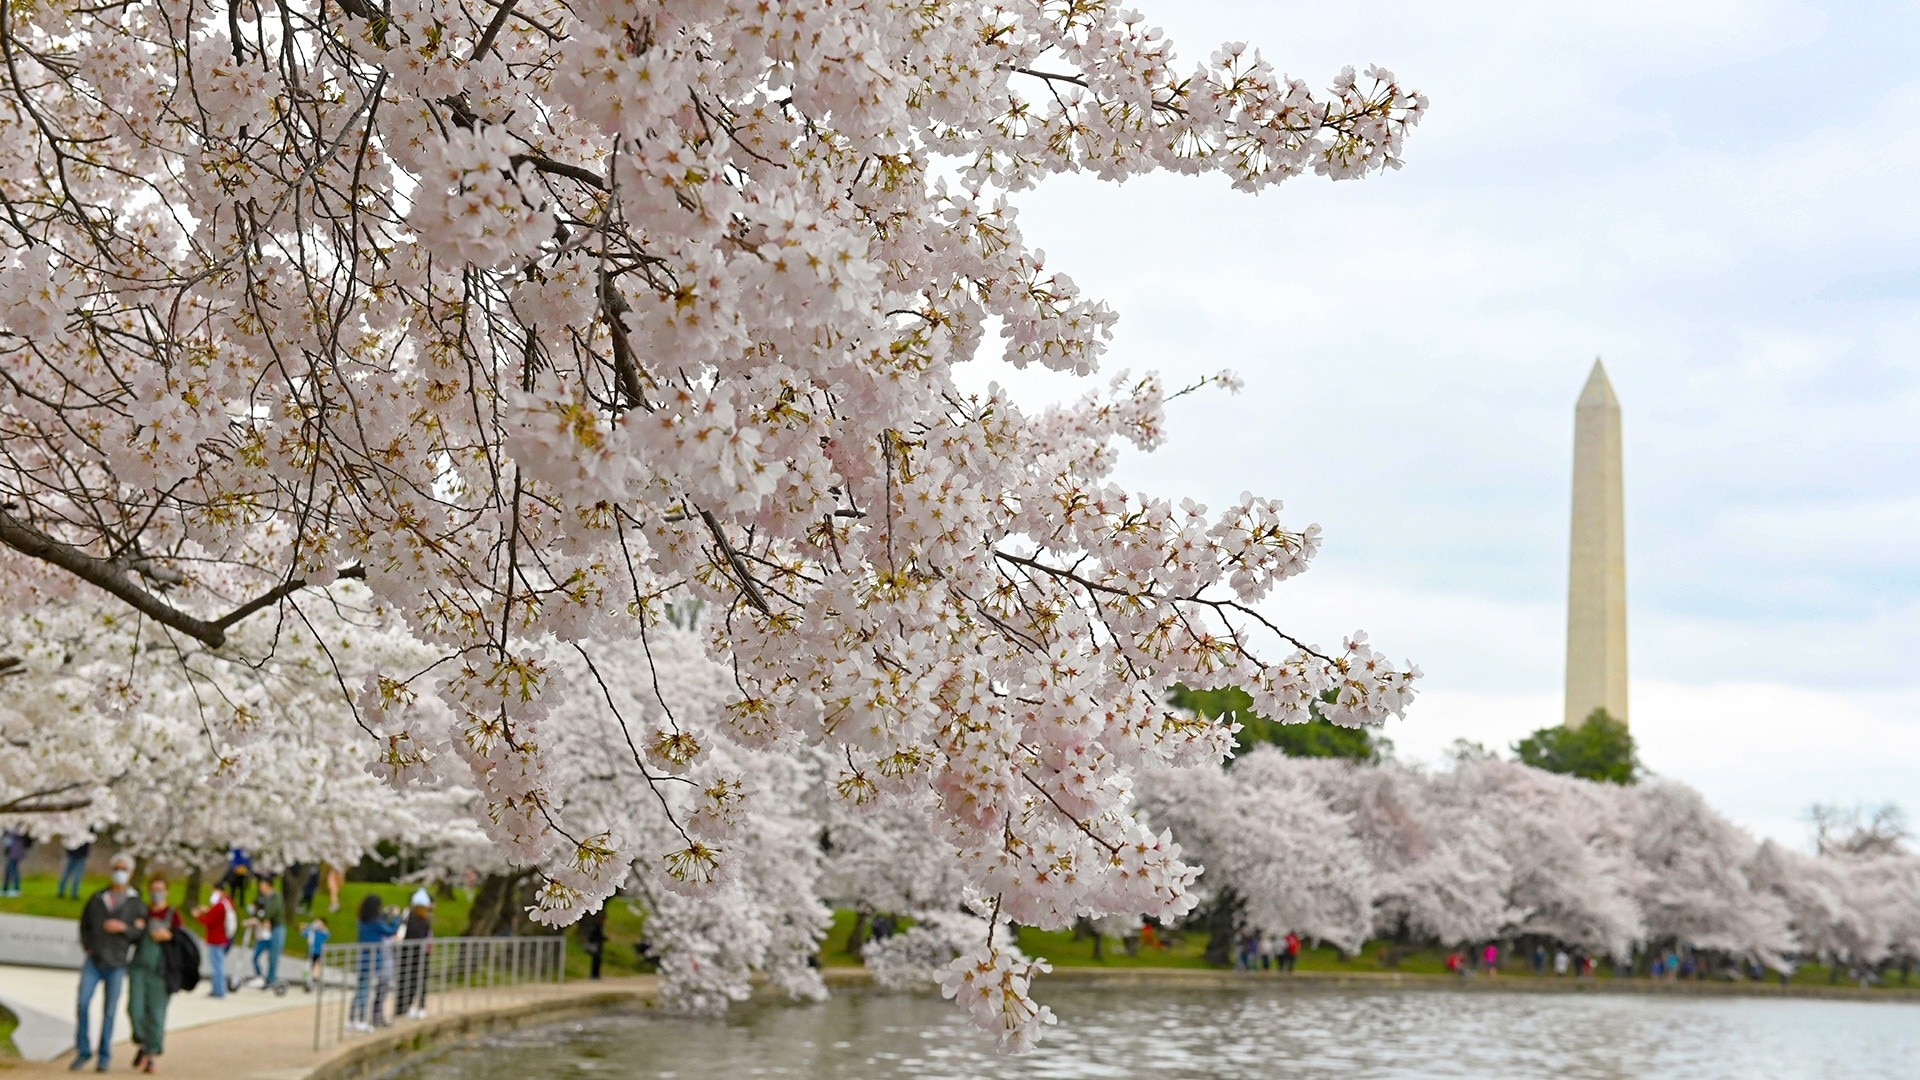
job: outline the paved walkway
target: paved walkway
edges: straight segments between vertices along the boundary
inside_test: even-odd
[[[0,1001],[21,1020],[13,1040],[24,1059],[48,1060],[72,1048],[79,972],[71,970],[0,965]],[[175,995],[170,1003],[167,1028],[170,1033],[227,1020],[312,1005],[311,998],[296,988],[279,997],[261,990],[242,989],[217,1000],[209,996],[204,981],[201,988],[189,994]],[[127,994],[123,984],[119,1013],[115,1020],[115,1044],[130,1046],[131,1026],[126,1013]],[[96,990],[91,1027],[97,1031],[105,992]],[[131,1060],[130,1048],[123,1056]]]
[[[281,999],[261,991],[243,990],[219,1003],[197,993],[185,999],[176,997],[169,1013],[167,1048],[158,1070],[175,1076],[227,1080],[303,1080],[321,1069],[330,1078],[366,1075],[391,1066],[403,1054],[443,1042],[523,1023],[537,1023],[629,1004],[637,1007],[652,997],[658,981],[650,976],[497,991],[492,1003],[479,996],[464,1002],[457,993],[443,996],[434,1015],[419,1021],[401,1020],[389,1028],[316,1051],[313,1047],[312,999],[297,988]],[[25,996],[31,985],[64,977],[65,1018],[60,1021],[61,1049],[53,1060],[0,1062],[0,1075],[8,1079],[68,1075],[72,1036],[71,1004],[77,987],[77,973],[46,971],[53,979],[28,978],[15,985],[15,972],[40,970],[0,967],[0,996]],[[125,1014],[118,1019],[114,1072],[124,1071],[131,1060],[132,1049],[124,1042]]]

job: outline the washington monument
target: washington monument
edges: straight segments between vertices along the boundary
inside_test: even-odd
[[[1581,725],[1595,709],[1603,709],[1622,724],[1628,721],[1628,701],[1621,408],[1602,364],[1597,360],[1576,405],[1564,723],[1569,727]]]

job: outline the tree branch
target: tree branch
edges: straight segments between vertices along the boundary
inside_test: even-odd
[[[288,580],[217,619],[207,620],[188,614],[145,588],[134,577],[130,563],[95,556],[76,546],[54,538],[0,509],[0,543],[29,557],[49,563],[118,598],[141,613],[216,650],[224,645],[227,631],[238,622],[308,586],[307,580],[298,578]],[[340,578],[364,578],[365,569],[356,563],[339,571]],[[0,675],[9,669],[7,665],[0,665]]]
[[[720,523],[710,511],[702,508],[697,511],[711,533],[737,579],[748,602],[763,614],[770,614],[770,607],[758,588],[742,558],[725,537]]]
[[[0,803],[0,814],[56,813],[86,808],[92,804],[92,798],[70,798],[62,801],[40,804],[38,800],[51,799],[87,785],[81,781],[75,781],[41,791],[24,794]]]
[[[479,61],[489,50],[515,7],[516,0],[502,0],[493,18],[487,26],[468,60],[470,64]]]

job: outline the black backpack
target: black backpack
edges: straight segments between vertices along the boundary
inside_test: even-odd
[[[175,932],[170,940],[163,945],[163,967],[166,986],[169,994],[195,990],[200,980],[201,951],[193,936],[183,930]]]

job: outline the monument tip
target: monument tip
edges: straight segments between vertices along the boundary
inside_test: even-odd
[[[1577,404],[1577,408],[1599,407],[1619,409],[1619,402],[1601,360],[1597,357]]]

